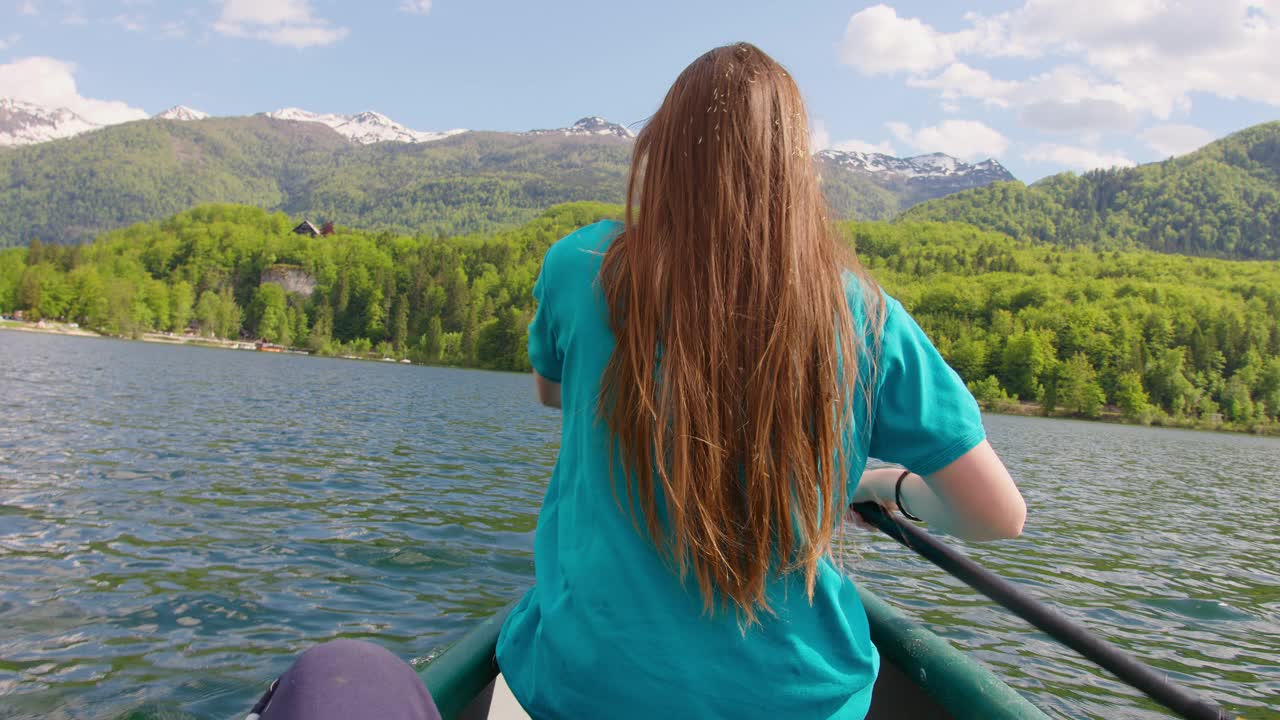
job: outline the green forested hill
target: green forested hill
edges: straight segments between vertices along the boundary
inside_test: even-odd
[[[577,228],[620,211],[619,207],[588,202],[553,207],[519,228],[487,234],[445,238],[347,230],[323,238],[293,234],[290,216],[247,206],[211,205],[199,207],[158,223],[144,223],[108,233],[94,242],[81,245],[33,245],[0,251],[0,312],[23,311],[30,318],[65,319],[111,334],[128,336],[147,331],[181,331],[190,328],[202,335],[228,338],[251,337],[328,354],[377,352],[381,355],[411,355],[422,361],[512,369],[528,366],[523,334],[533,307],[531,292],[543,255],[552,242]],[[304,276],[315,289],[308,294],[288,293],[282,284],[263,280],[284,275]]]
[[[823,163],[818,166],[823,192],[835,218],[846,219],[887,220],[898,214],[906,207],[911,206],[904,191],[887,188],[865,175],[850,172],[827,163]]]
[[[309,172],[305,184],[282,209],[290,214],[320,217],[363,228],[446,235],[482,232],[527,222],[549,206],[570,201],[621,202],[631,159],[631,142],[608,136],[519,135],[509,133],[472,132],[428,144],[381,143],[354,147],[334,154],[332,163]]]
[[[1015,182],[999,183],[920,204],[903,214],[903,220],[959,221],[1022,238],[1070,246],[1085,245],[1103,249],[1146,247],[1160,252],[1247,259],[1280,259],[1280,122],[1272,122],[1237,132],[1188,155],[1135,168],[1094,171],[1079,175],[1068,173],[1052,176],[1029,186]]]
[[[116,126],[78,137],[12,149],[0,156],[0,243],[25,244],[34,237],[47,242],[79,242],[93,239],[103,230],[172,215],[201,203],[218,201],[282,207],[305,181],[306,170],[324,162],[348,142],[328,128],[313,124],[277,123],[262,117],[233,120],[208,120],[195,123],[145,121]]]
[[[517,229],[448,238],[341,229],[334,236],[314,238],[292,234],[290,217],[244,206],[203,206],[161,222],[135,225],[81,246],[42,245],[0,251],[0,311],[73,321],[114,334],[191,329],[203,335],[258,338],[328,354],[370,353],[440,363],[526,370],[525,331],[533,310],[531,288],[549,244],[578,226],[620,213],[618,206],[577,202],[552,208]],[[1280,263],[1229,261],[1141,252],[1071,249],[1022,241],[956,223],[845,223],[842,228],[876,278],[913,313],[951,363],[985,403],[997,405],[1019,398],[1091,418],[1109,404],[1133,420],[1280,432]],[[270,278],[293,274],[314,282],[314,292],[292,293]]]
[[[572,200],[622,200],[631,144],[618,138],[594,136],[528,135],[473,132],[426,144],[383,143],[357,146],[321,124],[279,121],[259,116],[183,122],[148,120],[108,128],[67,139],[18,148],[0,153],[0,245],[26,244],[33,238],[52,244],[89,241],[101,232],[139,222],[158,220],[205,202],[248,204],[293,215],[371,229],[447,235],[487,231],[528,221],[548,206]]]
[[[997,406],[1016,398],[1094,418],[1109,404],[1133,420],[1280,430],[1280,263],[1231,261],[1157,254],[1147,251],[1099,251],[1033,243],[955,223],[850,223],[844,230],[875,277],[910,310],[946,358],[985,403]]]

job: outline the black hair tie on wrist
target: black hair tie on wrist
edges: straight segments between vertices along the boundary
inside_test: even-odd
[[[911,470],[904,470],[897,480],[895,487],[895,502],[900,513],[905,517],[910,520],[918,522],[922,522],[923,520],[907,511],[902,503],[901,493],[903,483],[907,477],[911,474]]]

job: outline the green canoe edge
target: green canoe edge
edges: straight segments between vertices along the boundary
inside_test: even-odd
[[[444,720],[453,720],[499,673],[495,657],[496,645],[500,630],[507,617],[518,601],[515,601],[483,620],[418,672]]]
[[[872,639],[881,653],[882,661],[892,663],[958,720],[1039,720],[1048,717],[983,665],[954,648],[948,642],[896,610],[870,591],[858,588],[867,613]],[[480,622],[419,672],[445,720],[455,718],[499,674],[494,654],[499,631],[515,602]]]
[[[891,663],[926,692],[937,703],[948,710],[955,720],[1031,720],[1048,719],[1046,715],[986,667],[958,650],[945,640],[901,613],[873,593],[860,587],[858,591],[868,616],[871,638],[879,651],[883,662]]]

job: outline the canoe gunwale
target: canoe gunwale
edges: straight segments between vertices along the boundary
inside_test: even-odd
[[[867,613],[871,636],[881,655],[882,663],[889,663],[912,682],[938,706],[946,709],[944,716],[960,720],[1042,720],[1048,717],[986,667],[955,648],[947,641],[896,610],[870,591],[859,587],[858,591]],[[476,625],[418,672],[444,719],[453,720],[461,717],[475,698],[489,690],[499,671],[494,655],[499,632],[509,613],[516,606],[514,602]]]
[[[439,712],[445,720],[459,718],[472,700],[486,690],[499,673],[495,655],[497,641],[502,625],[517,602],[513,602],[482,621],[419,671],[419,675],[430,692]]]
[[[909,679],[955,720],[1047,720],[1048,716],[996,675],[993,671],[959,650],[924,626],[901,613],[869,590],[858,587],[858,592],[866,610],[872,640],[880,653],[882,664],[889,663]]]

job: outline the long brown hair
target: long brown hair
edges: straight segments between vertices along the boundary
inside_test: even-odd
[[[869,316],[879,316],[879,291],[840,244],[828,220],[809,147],[808,121],[798,87],[782,66],[753,45],[741,43],[710,50],[683,71],[637,139],[630,174],[624,233],[607,249],[600,276],[617,344],[603,377],[601,408],[626,468],[626,486],[633,519],[637,503],[654,543],[669,556],[682,579],[693,574],[708,612],[734,605],[747,625],[769,611],[765,585],[772,573],[803,572],[811,599],[819,560],[829,550],[845,504],[845,434],[858,385],[862,333],[854,331],[842,273],[846,268],[860,275]]]

